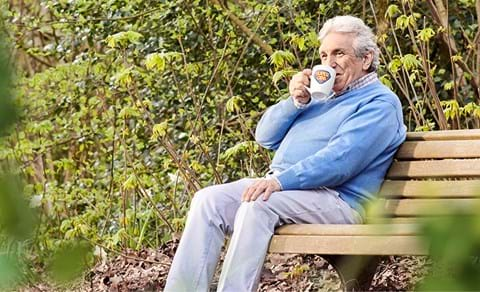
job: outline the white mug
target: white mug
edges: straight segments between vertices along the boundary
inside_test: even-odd
[[[330,98],[332,94],[332,90],[334,83],[336,74],[335,70],[331,67],[326,65],[315,65],[312,70],[312,74],[310,80],[310,88],[305,87],[310,94],[312,98],[320,100],[326,100]]]

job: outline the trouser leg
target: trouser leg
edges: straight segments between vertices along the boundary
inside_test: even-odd
[[[197,192],[193,198],[187,218],[185,228],[168,275],[165,291],[179,292],[184,291],[208,291],[209,285],[213,277],[217,263],[219,258],[226,234],[231,234],[233,229],[235,215],[240,204],[242,191],[254,180],[249,179],[245,179],[231,183],[208,187]]]
[[[217,291],[255,291],[258,284],[258,281],[267,251],[268,245],[278,221],[278,215],[271,211],[263,208],[255,202],[241,203],[236,216],[234,227],[234,231],[228,248],[219,282]]]
[[[234,225],[234,231],[226,255],[217,291],[256,291],[260,274],[274,228],[280,225],[290,223],[298,223],[351,224],[362,222],[360,216],[354,211],[339,197],[337,192],[326,189],[319,190],[299,191],[285,191],[273,193],[267,202],[260,198],[253,202],[242,203],[237,212]]]

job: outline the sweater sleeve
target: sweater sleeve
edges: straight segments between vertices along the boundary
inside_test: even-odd
[[[283,100],[269,108],[262,117],[257,126],[255,136],[256,141],[262,146],[268,149],[276,150],[279,146],[284,137],[299,114],[305,110],[305,108],[297,108],[294,103],[292,96],[287,99]]]
[[[374,159],[378,159],[393,142],[404,134],[404,128],[403,121],[398,120],[396,108],[388,102],[381,100],[373,100],[361,108],[342,123],[337,132],[330,140],[326,147],[298,162],[275,176],[280,182],[283,190],[317,188],[322,186],[333,187],[340,185],[356,175],[371,163]]]

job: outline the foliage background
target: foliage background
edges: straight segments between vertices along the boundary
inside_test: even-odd
[[[15,101],[20,110],[18,123],[0,142],[0,160],[24,180],[23,192],[39,215],[35,236],[21,244],[30,251],[29,262],[38,269],[43,269],[54,252],[80,239],[88,243],[97,259],[129,249],[156,247],[174,237],[182,228],[188,204],[195,191],[207,185],[264,173],[272,156],[252,141],[256,122],[267,107],[288,96],[287,87],[289,77],[295,72],[319,62],[317,33],[325,20],[336,15],[351,14],[360,17],[375,30],[382,52],[379,73],[381,80],[398,94],[404,106],[405,122],[411,130],[480,128],[480,40],[479,31],[480,1],[469,0],[453,1],[346,1],[290,0],[286,1],[220,0],[134,1],[112,0],[46,0],[0,0],[1,30],[13,47],[11,58],[16,64],[15,81]]]

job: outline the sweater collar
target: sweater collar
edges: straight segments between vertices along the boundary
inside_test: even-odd
[[[374,71],[352,82],[343,90],[338,93],[335,93],[334,98],[336,98],[350,91],[364,87],[378,80],[378,77],[376,72]]]

